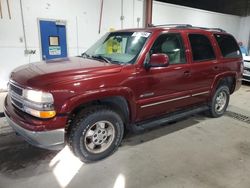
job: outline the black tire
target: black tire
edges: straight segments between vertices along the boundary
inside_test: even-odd
[[[92,162],[97,161],[103,159],[107,157],[117,150],[117,149],[121,143],[123,137],[124,131],[124,126],[122,120],[118,114],[108,107],[104,106],[92,106],[80,112],[75,118],[72,122],[71,126],[72,126],[70,131],[68,135],[68,144],[70,148],[77,157],[84,162]],[[105,127],[112,129],[113,136],[108,136],[108,132]],[[92,136],[87,137],[87,132],[89,135],[89,132],[94,132]],[[102,151],[102,145],[106,144],[106,149]],[[97,140],[103,142],[102,144],[96,145]],[[87,145],[94,145],[93,149]],[[103,136],[102,131],[107,131],[106,132]],[[103,129],[99,126],[101,125],[104,127]],[[101,148],[94,149],[98,146]],[[95,128],[97,130],[91,130]],[[102,130],[99,135],[99,131]],[[97,139],[94,138],[95,135]],[[105,136],[106,140],[104,141]],[[109,144],[103,143],[105,142]]]
[[[225,112],[228,106],[229,101],[230,97],[230,94],[229,87],[225,85],[221,85],[223,86],[219,86],[214,94],[211,102],[209,106],[209,110],[210,116],[216,118],[222,116]],[[218,99],[219,99],[222,94],[225,98],[225,100],[223,104],[223,106],[222,104],[220,108],[219,105]]]

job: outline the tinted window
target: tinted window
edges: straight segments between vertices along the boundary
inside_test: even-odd
[[[214,35],[217,41],[220,48],[221,52],[223,56],[223,57],[228,58],[237,58],[241,57],[240,49],[239,48],[237,43],[233,37],[229,35],[217,34]]]
[[[199,34],[190,34],[189,37],[190,42],[192,50],[193,58],[194,61],[202,61],[215,59],[215,55],[213,49],[213,48],[209,40],[206,36]]]
[[[179,64],[184,63],[186,62],[185,57],[185,51],[184,49],[181,35],[176,33],[172,33],[170,34],[164,34],[158,37],[153,45],[153,46],[150,52],[151,54],[164,53],[169,56],[169,63],[172,64]]]

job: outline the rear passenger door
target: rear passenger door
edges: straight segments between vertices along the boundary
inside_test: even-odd
[[[192,94],[193,102],[196,103],[206,102],[207,99],[210,92],[210,88],[214,79],[215,76],[221,71],[222,71],[222,65],[218,62],[217,58],[217,54],[218,55],[214,49],[215,45],[215,41],[210,37],[212,36],[206,33],[199,33],[195,32],[193,33],[189,33],[187,36],[189,43],[191,51],[190,55],[191,69]]]

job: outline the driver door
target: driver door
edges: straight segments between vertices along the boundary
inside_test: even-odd
[[[185,49],[183,43],[182,35],[179,33],[166,33],[160,35],[155,41],[149,53],[152,55],[153,54],[163,53],[169,56],[169,66],[165,67],[152,67],[148,70],[141,68],[138,74],[137,79],[136,97],[137,103],[137,121],[139,121],[171,112],[183,107],[191,104],[190,97],[191,92],[189,83],[191,75],[190,72],[190,66],[186,60]]]

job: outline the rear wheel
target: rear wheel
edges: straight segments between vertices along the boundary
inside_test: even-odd
[[[94,106],[96,107],[91,107],[85,110],[77,115],[75,120],[73,121],[72,128],[70,132],[68,142],[73,153],[83,161],[86,162],[90,162],[100,160],[110,155],[117,149],[121,142],[123,137],[124,130],[123,123],[119,115],[115,112],[107,107]]]
[[[228,86],[224,85],[219,87],[218,88],[215,93],[210,104],[210,110],[209,110],[212,117],[218,117],[222,116],[225,112],[228,106],[230,95],[230,94]]]

